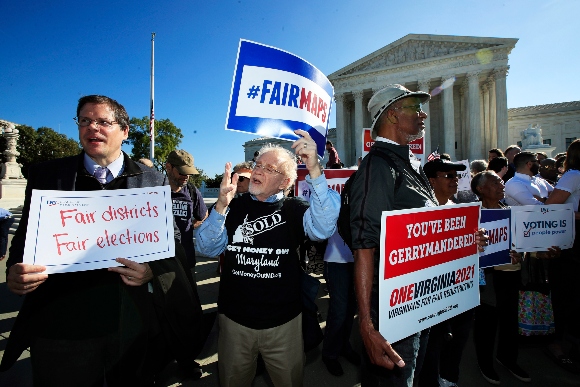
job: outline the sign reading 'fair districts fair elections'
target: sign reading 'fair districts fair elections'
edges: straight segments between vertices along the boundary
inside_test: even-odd
[[[399,340],[475,307],[479,304],[478,271],[478,252],[475,240],[479,224],[480,204],[461,204],[457,205],[383,212],[382,217],[379,275],[379,332],[391,343]]]
[[[324,156],[326,133],[327,133],[333,89],[332,85],[321,71],[303,59],[288,52],[272,47],[241,39],[235,69],[226,125],[226,129],[251,133],[263,136],[292,140],[299,138],[293,131],[299,128],[308,132],[317,145],[317,151],[320,157]]]
[[[65,191],[33,190],[32,195],[23,263],[42,265],[47,267],[46,274],[89,270],[120,266],[114,259],[121,257],[140,263],[171,257],[175,255],[175,249],[172,206],[169,186],[119,190],[87,191]]]

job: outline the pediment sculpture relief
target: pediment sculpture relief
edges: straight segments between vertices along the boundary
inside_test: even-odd
[[[495,44],[483,43],[442,42],[428,41],[410,40],[381,54],[372,59],[345,72],[340,75],[345,75],[381,68],[432,58],[469,51],[473,51],[496,46]]]

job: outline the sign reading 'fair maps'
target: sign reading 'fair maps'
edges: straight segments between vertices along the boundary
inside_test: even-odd
[[[478,265],[478,255],[475,237],[479,224],[480,204],[459,204],[452,206],[383,212],[381,225],[381,256],[379,268],[379,331],[391,343],[443,321],[472,308],[479,304],[479,290],[477,281]]]
[[[169,186],[118,190],[88,191],[65,191],[33,190],[32,194],[23,263],[47,266],[46,274],[89,270],[120,266],[114,259],[121,257],[140,263],[171,257],[175,255],[173,220],[170,191]]]
[[[511,209],[481,209],[481,220],[480,227],[486,230],[488,237],[488,246],[486,246],[485,251],[479,254],[479,264],[480,268],[484,268],[511,263],[510,251],[511,233],[510,225]]]
[[[234,75],[226,124],[226,129],[251,133],[263,136],[292,140],[299,139],[293,130],[300,129],[307,131],[316,143],[318,155],[322,158],[324,154],[326,136],[333,92],[333,87],[324,74],[311,64],[299,57],[280,49],[241,39]]]

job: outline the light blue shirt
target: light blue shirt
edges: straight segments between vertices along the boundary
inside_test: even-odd
[[[334,234],[340,209],[340,195],[335,191],[328,187],[327,181],[324,174],[315,179],[311,179],[309,174],[305,180],[311,189],[310,206],[303,215],[303,226],[307,236],[312,240],[318,241],[327,239]],[[225,215],[219,214],[216,210],[211,211],[208,217],[195,232],[196,244],[196,250],[202,254],[213,257],[222,253],[225,249],[227,245],[227,233],[225,227],[225,221],[230,208],[228,208]],[[284,196],[282,191],[266,199],[265,202],[272,203],[282,200]],[[252,194],[251,196],[253,200],[257,200]]]
[[[122,151],[117,159],[107,166],[106,183],[108,183],[120,175],[123,169],[124,165],[124,160],[123,153]],[[95,171],[100,165],[98,164],[85,153],[84,154],[84,167],[90,174],[94,175]]]

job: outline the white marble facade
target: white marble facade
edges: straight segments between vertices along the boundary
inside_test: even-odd
[[[508,109],[508,129],[510,143],[515,144],[520,144],[522,140],[520,133],[530,126],[541,128],[543,143],[555,148],[552,153],[553,156],[561,152],[565,152],[569,144],[574,140],[580,137],[580,101],[572,101],[542,105],[514,108]]]
[[[431,93],[433,97],[425,109],[429,116],[426,123],[425,147],[427,154],[440,145],[440,151],[450,154],[453,159],[477,159],[487,155],[487,150],[496,147],[504,149],[512,142],[508,130],[508,118],[506,80],[509,67],[507,58],[519,39],[415,34],[410,34],[327,76],[335,87],[336,117],[336,146],[342,160],[348,165],[353,164],[361,152],[362,129],[370,126],[371,118],[366,106],[373,93],[388,84],[399,83],[412,90],[423,90]]]

